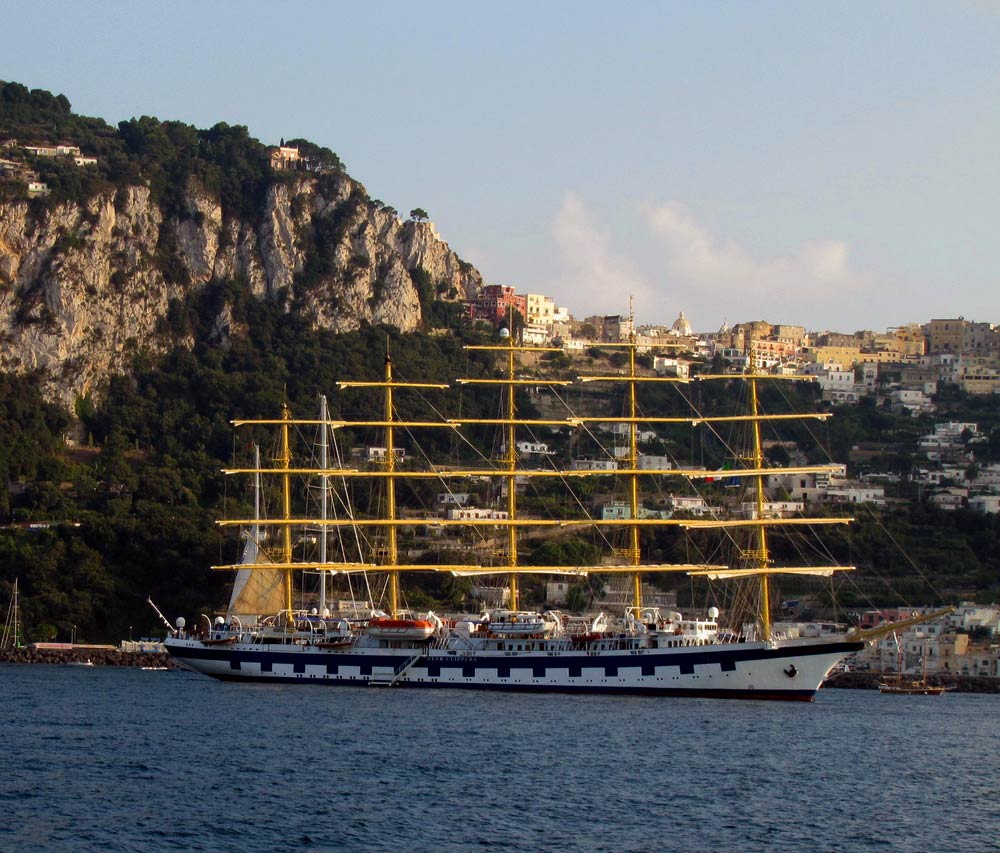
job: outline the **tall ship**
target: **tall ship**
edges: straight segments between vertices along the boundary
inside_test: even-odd
[[[559,349],[522,345],[503,331],[498,342],[465,349],[495,360],[496,368],[447,385],[399,380],[387,347],[381,379],[338,383],[341,395],[368,394],[370,418],[332,418],[323,397],[318,418],[295,418],[286,404],[275,419],[233,421],[235,429],[277,434],[273,458],[264,465],[259,456],[224,473],[254,482],[254,514],[218,523],[242,529],[243,559],[213,569],[236,573],[227,610],[189,625],[180,617],[164,645],[179,665],[218,679],[239,681],[811,700],[831,668],[875,638],[937,615],[806,639],[778,628],[772,616],[775,578],[827,578],[854,567],[775,559],[771,536],[850,523],[849,517],[786,517],[766,494],[768,476],[826,474],[843,468],[835,464],[768,467],[761,427],[781,421],[827,418],[828,413],[767,413],[761,405],[762,387],[814,377],[766,372],[756,363],[751,345],[741,371],[659,376],[640,363],[636,340],[599,346],[616,349],[618,372],[556,380],[541,378],[538,368]],[[640,440],[666,426],[712,430],[739,428],[747,446],[727,448],[728,460],[708,466],[680,465],[640,453]],[[583,616],[526,607],[525,586],[541,578],[576,584],[598,579],[620,593],[621,606]],[[488,601],[479,613],[446,615],[406,608],[407,578],[417,572],[472,583]],[[643,389],[725,382],[725,393],[746,403],[739,414],[702,414],[689,395],[683,415],[645,411]],[[689,617],[652,599],[648,578],[680,572],[694,584],[732,587],[734,591]],[[669,482],[732,491],[727,506],[704,506],[701,514],[647,509],[645,499]],[[670,527],[702,543],[714,538],[731,546],[728,552],[699,545],[691,562],[662,562],[648,557]],[[537,436],[571,434],[570,446],[583,448],[599,429],[610,432],[618,446],[586,458],[553,453]],[[496,396],[494,417],[447,417],[441,410],[464,389]],[[598,383],[607,390],[586,399],[616,400],[620,415],[574,410],[573,400]],[[539,389],[566,406],[563,417],[541,413],[524,396]],[[347,444],[374,433],[378,441],[347,455]],[[293,456],[294,437],[311,432],[319,437]],[[414,548],[416,539],[436,539],[451,549]],[[277,493],[277,510],[264,512],[261,495]],[[352,594],[334,602],[334,587],[345,584]],[[486,450],[480,437],[490,432],[500,438]],[[430,416],[406,417],[412,404]],[[593,496],[609,496],[599,513]],[[426,507],[436,493],[436,510]]]

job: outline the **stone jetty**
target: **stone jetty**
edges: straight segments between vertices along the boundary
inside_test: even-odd
[[[117,649],[96,649],[86,648],[64,649],[40,649],[25,647],[26,648],[0,650],[0,663],[57,664],[81,663],[88,660],[96,666],[142,667],[149,666],[176,668],[170,656],[164,652],[141,653],[127,652]]]
[[[987,677],[944,674],[936,674],[927,677],[930,684],[954,687],[956,692],[969,693],[1000,693],[1000,679]],[[836,673],[823,682],[822,688],[863,689],[875,690],[884,679],[895,677],[894,675],[875,672],[852,671]]]

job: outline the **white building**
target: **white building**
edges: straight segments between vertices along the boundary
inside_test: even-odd
[[[446,517],[450,520],[508,520],[508,512],[485,508],[466,508],[453,508],[448,510]]]
[[[680,359],[664,356],[654,356],[653,368],[659,375],[666,376],[674,376],[680,378],[688,378],[690,374],[689,367],[689,362]]]
[[[831,484],[826,493],[825,500],[829,503],[848,503],[853,504],[870,503],[880,506],[885,506],[885,490],[884,486],[845,481],[836,485]]]
[[[666,456],[656,455],[639,454],[637,461],[637,468],[640,470],[669,470],[674,468],[673,460]]]
[[[888,397],[893,408],[897,411],[907,411],[912,414],[930,413],[935,409],[932,402],[922,390],[898,388],[890,391]]]
[[[472,496],[468,493],[450,492],[445,493],[441,493],[437,495],[437,502],[442,505],[461,506],[466,506]]]
[[[601,516],[602,520],[626,520],[631,519],[631,506],[628,501],[620,500],[615,500],[602,505],[601,510]],[[639,519],[665,519],[670,517],[671,513],[667,511],[652,510],[639,506]]]
[[[364,455],[366,460],[370,462],[385,462],[388,458],[388,449],[384,447],[370,446],[365,448]],[[394,454],[396,461],[401,461],[405,460],[406,452],[403,448],[394,448]]]
[[[1000,513],[1000,495],[993,494],[989,495],[985,494],[970,496],[968,502],[969,509],[979,512],[991,514],[996,514]]]
[[[516,441],[516,447],[519,455],[523,457],[540,456],[550,456],[554,454],[546,443],[527,441]]]
[[[787,518],[801,514],[804,508],[803,501],[765,501],[763,507],[763,518]],[[741,504],[742,515],[747,518],[754,518],[756,514],[756,502],[747,501]]]
[[[550,339],[550,333],[551,325],[545,326],[534,324],[527,324],[522,327],[521,332],[523,343],[527,345],[545,345]]]
[[[555,320],[556,308],[553,298],[547,296],[529,293],[525,295],[526,305],[526,315],[525,319],[527,324],[550,329]]]
[[[570,468],[576,471],[585,471],[589,470],[598,471],[616,471],[618,467],[617,460],[606,458],[597,459],[583,458],[572,460]]]
[[[696,515],[702,515],[707,514],[710,510],[704,499],[698,496],[677,496],[671,495],[668,499],[673,512],[687,512]]]
[[[968,489],[955,487],[948,487],[931,494],[928,500],[932,504],[944,510],[953,510],[960,509],[968,500]]]
[[[630,424],[626,423],[601,423],[599,428],[609,432],[618,437],[628,437],[630,432]],[[636,433],[637,442],[642,443],[648,443],[656,440],[658,437],[657,433],[653,430],[637,428]]]

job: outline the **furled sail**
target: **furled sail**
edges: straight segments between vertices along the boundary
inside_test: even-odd
[[[234,585],[227,613],[243,615],[273,614],[282,610],[285,605],[284,586],[284,572],[279,570],[243,568],[237,571]],[[253,536],[247,534],[241,563],[249,565],[270,561],[266,555],[260,551],[257,542]]]

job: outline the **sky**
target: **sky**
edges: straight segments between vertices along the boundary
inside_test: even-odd
[[[76,112],[116,122],[144,114],[208,127],[220,121],[244,125],[266,144],[302,136],[334,150],[371,194],[403,212],[424,207],[444,239],[491,282],[552,296],[576,315],[628,313],[630,296],[639,323],[670,323],[683,311],[697,331],[755,319],[833,330],[875,329],[949,316],[1000,323],[1000,0],[821,2],[811,0],[660,2],[394,2],[117,2],[6,0],[0,26],[0,78],[67,95]]]

